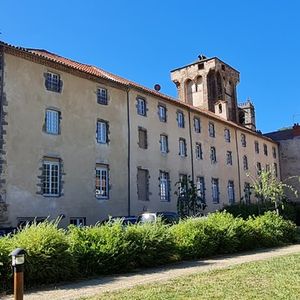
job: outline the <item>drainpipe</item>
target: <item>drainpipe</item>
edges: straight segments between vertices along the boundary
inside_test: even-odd
[[[130,157],[131,153],[130,144],[131,139],[130,134],[130,100],[129,93],[130,89],[129,88],[126,90],[127,98],[127,131],[128,129],[127,137],[127,141],[128,147],[127,152],[128,150],[127,160],[128,178],[128,183],[127,181],[128,187],[127,185],[128,191],[127,190],[128,196],[128,204],[127,213],[129,217],[131,214],[130,190],[131,182],[130,177],[131,179],[130,172],[131,174],[130,163],[131,165]]]
[[[192,137],[191,126],[191,122],[190,109],[188,110],[189,126],[189,130],[190,146],[191,160],[191,164],[192,178],[193,183],[194,181],[194,167],[193,150],[193,144]]]
[[[235,129],[235,137],[236,147],[237,159],[237,163],[238,177],[239,185],[238,183],[239,191],[239,199],[241,199],[241,190],[242,190],[241,186],[241,182],[240,167],[240,160],[239,153],[238,142],[237,133],[237,129]]]

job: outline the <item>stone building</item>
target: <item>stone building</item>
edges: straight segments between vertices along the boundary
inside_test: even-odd
[[[279,142],[279,150],[280,162],[281,176],[282,180],[288,184],[293,186],[298,192],[298,196],[296,198],[295,194],[288,190],[287,191],[288,196],[290,200],[300,202],[300,183],[298,178],[296,178],[300,176],[300,126],[298,123],[293,125],[293,127],[287,129],[275,131],[275,132],[268,133],[265,135]]]
[[[0,204],[1,208],[0,226],[13,226],[37,218],[41,220],[47,217],[53,218],[64,214],[62,225],[75,224],[92,224],[109,216],[136,215],[144,211],[176,211],[177,201],[175,184],[181,177],[190,176],[197,185],[199,195],[204,198],[208,206],[206,211],[213,211],[240,200],[250,202],[253,196],[249,191],[250,180],[246,173],[256,176],[259,169],[272,167],[279,171],[278,146],[276,142],[256,132],[254,108],[249,101],[239,106],[237,100],[236,87],[239,81],[239,72],[219,59],[201,56],[194,63],[171,71],[171,77],[178,90],[178,99],[174,99],[157,91],[120,77],[93,66],[77,62],[43,50],[19,48],[0,42],[0,154]]]

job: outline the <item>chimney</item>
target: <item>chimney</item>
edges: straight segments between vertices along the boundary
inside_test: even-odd
[[[293,127],[293,135],[294,137],[299,136],[300,136],[300,127],[299,123],[295,123]]]

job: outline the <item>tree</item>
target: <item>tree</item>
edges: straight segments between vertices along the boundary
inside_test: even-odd
[[[199,192],[196,185],[194,183],[190,178],[190,176],[184,176],[174,185],[177,186],[177,190],[174,194],[178,196],[177,205],[177,210],[180,217],[185,217],[193,215],[194,216],[201,214],[205,209],[207,205],[206,205],[204,197],[199,195]]]
[[[294,187],[283,182],[277,179],[273,171],[262,170],[259,174],[257,178],[255,178],[249,174],[246,175],[252,180],[251,188],[254,192],[257,199],[260,203],[264,203],[268,201],[273,203],[277,214],[279,214],[279,208],[278,210],[279,205],[283,205],[283,201],[287,199],[285,191],[287,189],[291,191],[296,196],[298,195],[298,191]],[[298,176],[293,176],[298,178]],[[287,178],[290,179],[291,177]]]

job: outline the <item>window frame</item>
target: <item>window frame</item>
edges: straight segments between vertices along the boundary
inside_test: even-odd
[[[226,153],[226,163],[227,165],[231,165],[232,167],[233,164],[232,151],[229,151],[229,149]]]
[[[194,131],[197,133],[201,133],[201,123],[200,118],[195,116],[194,119]]]
[[[211,146],[210,149],[210,156],[211,162],[212,164],[216,164],[217,162],[217,157],[216,148],[215,146]]]
[[[182,138],[179,138],[179,156],[182,157],[186,157],[187,155],[187,150],[186,139]]]
[[[61,195],[61,190],[60,192],[61,184],[61,168],[60,161],[55,159],[54,160],[50,159],[44,159],[43,162],[42,183],[42,195],[45,197],[60,197]],[[56,181],[56,185],[55,187],[51,186],[53,185],[53,181],[54,175],[52,174],[56,171],[57,171],[56,180],[54,183],[54,185]],[[49,166],[49,174],[50,175],[46,176],[47,169],[46,171],[45,166]],[[54,167],[57,167],[57,170],[53,170]],[[49,192],[45,192],[45,190],[49,190]],[[45,187],[45,185],[50,187]],[[53,191],[57,190],[57,192]]]
[[[170,202],[170,177],[169,172],[164,171],[160,171],[159,176],[159,193],[160,201],[163,202]]]
[[[215,124],[213,122],[209,122],[208,125],[209,136],[213,138],[215,138]]]
[[[160,152],[163,154],[167,154],[169,152],[168,143],[168,135],[164,134],[160,134]]]
[[[185,120],[184,113],[181,111],[177,111],[177,123],[179,128],[185,128]]]
[[[230,205],[234,204],[235,202],[235,197],[234,182],[233,180],[228,180],[227,191],[228,197],[228,201]],[[231,188],[231,193],[230,191]]]
[[[45,111],[45,133],[53,135],[59,135],[60,133],[60,123],[61,115],[60,111],[55,109],[49,108],[48,107]],[[54,114],[56,116],[54,121],[53,122],[53,118]],[[56,127],[54,131],[52,127]]]
[[[147,102],[145,98],[139,96],[139,97],[136,98],[137,104],[137,114],[145,117],[147,116]]]
[[[224,131],[224,138],[226,142],[230,143],[231,141],[231,134],[229,129],[227,128],[225,128]]]
[[[196,142],[195,149],[195,156],[197,160],[203,160],[203,157],[202,144],[198,142]]]
[[[246,170],[244,171],[249,170],[248,158],[245,154],[243,157],[243,169]]]
[[[86,226],[86,217],[70,217],[69,220],[69,224],[72,225],[79,227],[84,226]],[[81,223],[77,222],[81,220],[83,220],[83,223],[79,224]],[[76,224],[72,224],[72,221],[76,221]]]
[[[158,114],[160,122],[166,123],[167,121],[167,109],[165,105],[159,104],[158,105]]]
[[[97,93],[97,103],[101,105],[108,105],[108,92],[107,88],[102,87],[98,87],[97,90],[96,95]],[[103,97],[102,92],[105,92],[105,97]]]
[[[104,120],[97,120],[96,127],[96,140],[98,144],[108,144],[108,121]],[[104,129],[105,127],[105,131],[103,135],[102,128],[102,124]],[[100,127],[99,126],[100,123]],[[100,130],[98,129],[100,128]],[[102,140],[101,138],[102,136]]]
[[[259,142],[257,141],[254,142],[255,146],[255,153],[258,154],[259,154],[260,151],[259,146]]]
[[[150,192],[149,191],[149,170],[144,168],[138,167],[137,170],[137,190],[138,200],[141,201],[149,201]],[[139,185],[139,171],[145,171],[146,175],[145,189],[146,199],[141,199],[141,195],[140,191],[141,187]]]
[[[196,187],[197,193],[197,197],[200,197],[204,203],[206,202],[205,195],[205,180],[204,176],[197,176],[196,181]]]
[[[108,200],[110,195],[109,194],[109,169],[108,165],[100,164],[98,165],[96,165],[95,172],[95,193],[96,199],[101,200]],[[100,191],[103,190],[102,180],[103,180],[102,174],[103,176],[103,170],[105,173],[105,195]],[[97,185],[97,179],[99,179],[99,185]],[[100,174],[99,175],[96,173],[100,172]],[[100,193],[97,192],[99,189]]]
[[[212,200],[213,204],[219,204],[220,200],[220,194],[219,183],[219,179],[217,178],[212,178],[211,182],[212,188]],[[213,188],[215,187],[216,189]],[[215,196],[217,197],[214,197]]]
[[[46,71],[45,76],[45,86],[48,91],[50,91],[60,93],[62,89],[62,83],[60,74],[50,71]],[[54,79],[55,78],[57,79]]]
[[[241,133],[241,143],[242,147],[246,147],[247,146],[246,135],[243,133]]]

